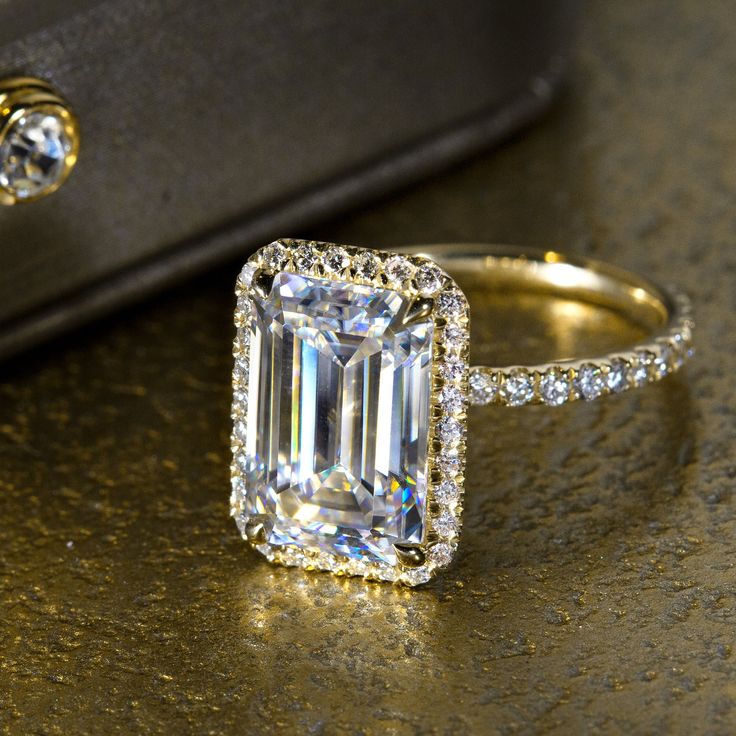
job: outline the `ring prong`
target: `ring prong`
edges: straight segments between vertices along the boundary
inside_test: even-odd
[[[275,275],[259,269],[254,275],[252,282],[252,287],[262,298],[267,298],[271,291]]]
[[[433,300],[428,298],[417,297],[409,307],[403,321],[404,324],[408,324],[416,320],[424,320],[431,314],[433,307]]]
[[[399,561],[403,566],[413,568],[421,566],[425,561],[426,557],[424,552],[420,548],[414,547],[407,547],[394,544],[393,546]]]
[[[266,543],[267,539],[266,535],[266,531],[262,522],[251,521],[246,524],[245,532],[247,539],[251,544],[256,545]]]

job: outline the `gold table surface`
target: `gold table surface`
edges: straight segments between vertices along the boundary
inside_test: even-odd
[[[0,385],[0,731],[4,734],[339,734],[736,733],[736,560],[734,350],[736,346],[736,32],[731,3],[713,2],[586,3],[572,87],[545,120],[496,151],[380,205],[296,236],[387,247],[404,242],[503,241],[589,254],[685,287],[695,299],[697,357],[680,378],[606,400],[560,408],[474,409],[470,418],[469,476],[462,546],[458,561],[439,581],[416,591],[271,567],[242,543],[228,515],[229,385],[233,265],[103,324],[55,343],[2,368]]]

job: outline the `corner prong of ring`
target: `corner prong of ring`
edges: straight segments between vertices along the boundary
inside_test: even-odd
[[[267,540],[266,533],[263,523],[251,521],[246,526],[245,531],[247,539],[251,544],[255,545],[264,544]]]
[[[433,300],[428,298],[417,297],[412,303],[408,309],[406,314],[403,320],[403,324],[406,325],[416,320],[424,320],[431,314],[433,307]]]
[[[405,567],[413,568],[421,566],[426,560],[425,554],[421,549],[414,547],[406,547],[398,545],[393,545],[399,561]]]
[[[266,272],[262,270],[258,270],[254,275],[251,286],[262,298],[267,298],[271,290],[275,276],[275,274]]]

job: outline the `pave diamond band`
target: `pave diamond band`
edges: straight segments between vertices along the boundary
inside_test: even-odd
[[[473,405],[495,404],[515,407],[530,404],[557,406],[576,400],[590,400],[636,388],[661,379],[681,368],[692,355],[692,307],[689,298],[675,287],[665,290],[634,274],[591,259],[574,258],[551,252],[481,244],[477,245],[434,245],[406,249],[430,257],[456,277],[463,271],[471,271],[478,281],[488,276],[491,283],[519,284],[523,288],[545,288],[554,293],[616,309],[645,325],[649,334],[643,343],[598,356],[558,360],[536,365],[514,365],[499,367],[471,366],[469,403]]]
[[[280,240],[263,247],[247,261],[237,281],[236,336],[234,347],[231,512],[243,536],[271,562],[412,585],[425,583],[454,557],[462,525],[467,404],[520,406],[535,403],[557,406],[576,399],[590,400],[654,381],[678,369],[690,355],[693,324],[687,299],[672,296],[640,278],[596,262],[567,259],[556,253],[520,251],[489,246],[429,246],[392,253],[309,241]],[[469,368],[470,316],[465,279],[480,281],[486,290],[497,286],[534,287],[621,311],[652,332],[652,338],[633,348],[590,359],[564,359],[542,365]]]

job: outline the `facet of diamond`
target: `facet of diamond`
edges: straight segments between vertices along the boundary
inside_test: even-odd
[[[380,259],[370,251],[363,251],[353,259],[353,267],[357,276],[362,279],[372,281],[379,273],[381,264]]]
[[[66,173],[66,160],[73,147],[62,118],[49,112],[33,111],[25,114],[12,123],[0,147],[0,186],[19,200],[34,198],[57,186]]]
[[[283,243],[276,241],[264,247],[260,252],[261,261],[264,268],[269,271],[273,272],[281,270],[287,262],[289,254],[287,249]]]
[[[505,375],[501,390],[501,395],[505,402],[512,406],[521,406],[528,403],[532,400],[534,393],[533,382],[532,377],[526,369],[515,369]]]
[[[305,273],[311,272],[317,262],[319,257],[319,253],[311,243],[303,243],[295,248],[292,253],[292,257],[294,264],[298,271]]]
[[[604,377],[599,367],[591,364],[586,364],[580,368],[576,384],[581,396],[588,401],[593,400],[599,397],[604,393],[606,385]]]
[[[271,549],[321,551],[337,557],[396,566],[394,545],[422,543],[426,521],[427,463],[434,325],[431,317],[406,319],[411,300],[392,290],[283,272],[276,275],[268,296],[252,296],[251,361],[245,456],[245,513],[263,523]],[[454,418],[444,432],[462,434],[462,425]]]
[[[493,402],[498,392],[498,385],[494,383],[490,374],[477,370],[473,370],[470,374],[469,380],[470,400],[473,405],[485,405]]]
[[[550,369],[541,377],[539,385],[539,392],[543,402],[548,405],[553,406],[558,406],[564,404],[568,399],[571,389],[571,384],[570,380],[566,374],[556,369]]]
[[[465,402],[464,394],[457,386],[451,385],[446,385],[440,393],[439,400],[440,406],[447,412],[451,414],[457,414],[463,410]]]
[[[628,388],[628,381],[629,365],[622,359],[614,359],[609,366],[609,370],[605,377],[607,388],[613,393],[620,393]]]
[[[439,314],[444,317],[449,318],[454,318],[462,316],[466,308],[466,303],[464,297],[459,291],[453,290],[446,290],[439,294],[437,298],[437,305]]]
[[[417,289],[422,296],[429,297],[434,295],[439,291],[442,286],[444,278],[443,274],[440,268],[432,263],[423,263],[417,270],[415,277],[415,282]]]
[[[452,382],[461,381],[467,369],[467,364],[461,357],[454,355],[448,355],[440,367],[440,373],[445,380]]]
[[[400,285],[410,279],[414,273],[415,267],[406,257],[398,255],[393,255],[386,260],[384,264],[384,272],[390,284],[396,285]]]
[[[447,505],[458,502],[460,496],[460,492],[458,486],[454,481],[445,478],[435,489],[435,498],[440,504]]]
[[[456,419],[447,415],[437,424],[438,434],[442,442],[449,446],[454,446],[462,439],[463,429],[462,424]]]

